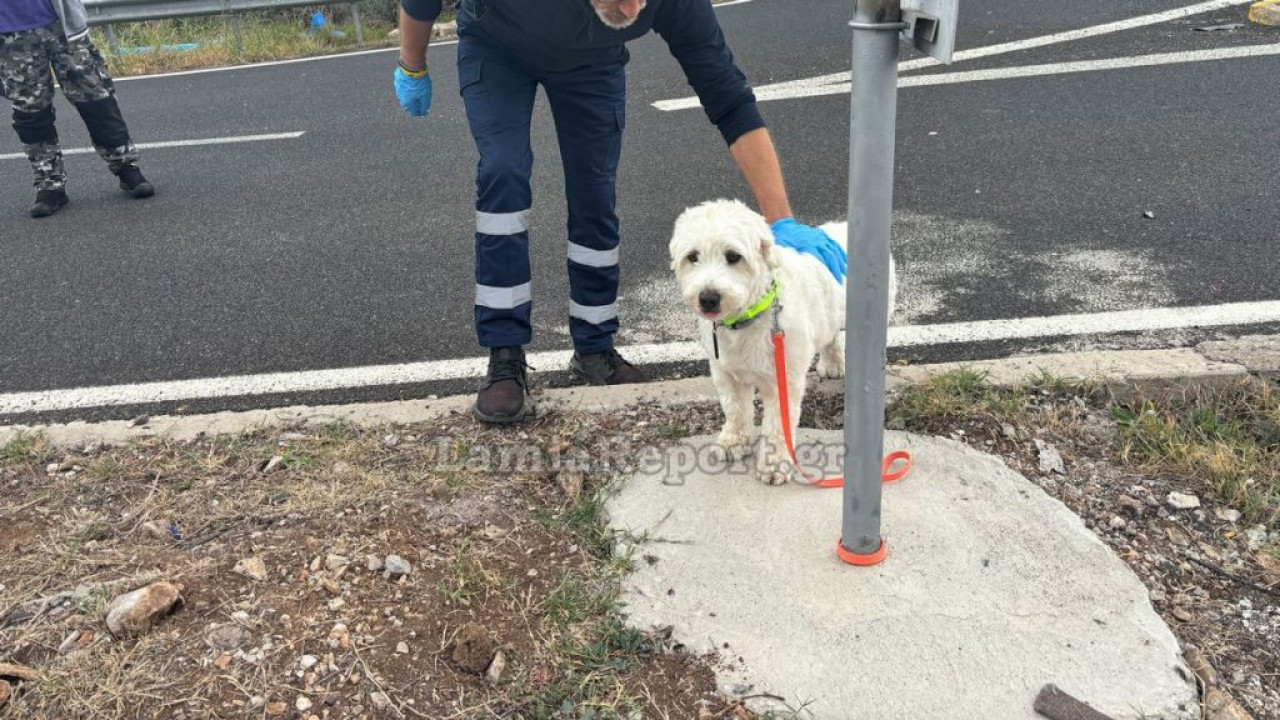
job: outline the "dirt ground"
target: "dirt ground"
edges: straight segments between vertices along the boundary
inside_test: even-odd
[[[549,413],[518,428],[488,430],[462,415],[418,426],[363,430],[344,428],[265,430],[239,437],[56,450],[31,437],[0,450],[0,672],[11,697],[0,687],[0,718],[557,718],[752,718],[744,708],[714,695],[714,658],[691,657],[665,639],[628,629],[616,613],[617,581],[633,559],[618,556],[596,492],[624,474],[639,450],[718,430],[718,408],[642,406],[610,414]],[[934,398],[903,398],[889,413],[890,426],[952,437],[1000,456],[1079,514],[1143,578],[1159,611],[1217,692],[1258,718],[1280,719],[1280,571],[1274,518],[1251,506],[1238,520],[1202,478],[1127,457],[1113,397],[1084,389],[1051,388],[940,406]],[[159,580],[181,585],[182,602],[140,636],[115,638],[103,620],[113,598]],[[838,427],[839,402],[816,397],[806,404],[805,424]],[[1175,509],[1168,493],[1195,495],[1200,508]],[[1061,468],[1041,464],[1050,445],[1062,458]],[[34,672],[21,680],[4,663]]]

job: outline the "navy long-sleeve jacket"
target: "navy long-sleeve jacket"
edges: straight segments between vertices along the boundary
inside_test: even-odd
[[[765,126],[751,89],[729,50],[709,0],[649,0],[634,24],[623,30],[613,30],[600,21],[588,0],[463,0],[459,13],[458,30],[461,36],[471,35],[506,48],[521,60],[543,71],[562,71],[597,63],[626,61],[629,56],[624,44],[653,30],[664,38],[708,115],[730,145],[747,132]],[[442,0],[400,0],[406,14],[420,21],[435,21],[441,10]]]

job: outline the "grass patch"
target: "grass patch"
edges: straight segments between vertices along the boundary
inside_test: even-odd
[[[1113,415],[1119,426],[1120,455],[1126,462],[1179,473],[1205,482],[1221,502],[1240,511],[1249,521],[1274,525],[1280,517],[1280,388],[1271,381],[1250,378],[1234,384],[1189,388],[1136,397],[1131,402],[1113,407]]]
[[[48,451],[49,445],[47,438],[41,434],[34,434],[20,433],[0,448],[0,463],[17,465],[36,461],[44,457]]]
[[[888,411],[889,427],[919,429],[931,428],[972,416],[988,416],[1000,422],[1015,418],[1025,410],[1028,392],[1022,388],[1000,388],[990,385],[988,373],[964,368],[932,377],[925,383],[914,385],[906,389]]]

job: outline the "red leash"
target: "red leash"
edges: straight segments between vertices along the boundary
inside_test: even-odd
[[[792,435],[786,374],[785,346],[784,342],[785,334],[780,327],[776,327],[776,321],[772,334],[775,362],[775,371],[784,436],[788,452],[797,472],[812,486],[820,488],[835,488],[844,486],[844,476],[818,477],[809,476],[801,467],[796,457]],[[882,466],[882,482],[887,484],[895,482],[906,476],[912,468],[913,461],[909,452],[900,450],[890,453],[884,458]],[[903,463],[900,469],[890,472],[890,467],[899,462]]]

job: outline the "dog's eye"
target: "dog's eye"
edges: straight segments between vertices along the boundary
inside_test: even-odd
[[[699,258],[699,255],[697,251],[691,251],[686,257],[686,261],[692,264],[696,264]]]
[[[732,251],[728,251],[725,255],[726,262],[731,265],[737,264],[743,257],[739,254]]]

